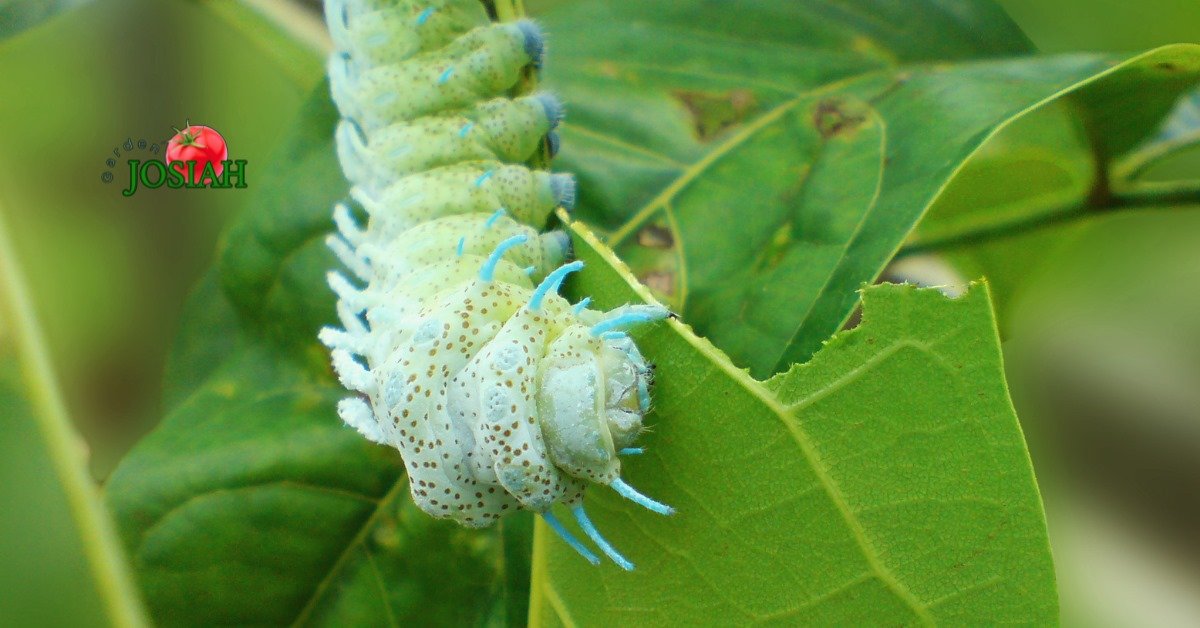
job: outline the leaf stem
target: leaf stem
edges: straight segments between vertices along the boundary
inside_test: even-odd
[[[523,4],[523,0],[494,0],[493,5],[495,9],[498,21],[512,21],[524,16],[525,12]]]
[[[1021,235],[1025,233],[1087,219],[1119,210],[1150,209],[1170,210],[1181,204],[1200,204],[1200,179],[1179,182],[1145,183],[1122,190],[1106,190],[1104,195],[1091,195],[1086,199],[1052,207],[1035,214],[997,221],[953,234],[915,241],[905,246],[897,253],[896,258],[966,247]]]
[[[109,514],[101,498],[99,489],[90,476],[82,459],[82,442],[72,425],[49,354],[44,334],[36,317],[35,310],[15,253],[11,236],[5,220],[5,209],[0,202],[0,307],[16,341],[18,357],[37,423],[52,463],[62,484],[70,510],[77,525],[88,563],[112,624],[121,628],[148,626],[147,617]]]
[[[1189,132],[1180,134],[1168,140],[1150,143],[1125,155],[1113,164],[1113,175],[1120,179],[1129,180],[1135,179],[1141,176],[1152,167],[1181,151],[1195,146],[1200,145],[1200,127]]]

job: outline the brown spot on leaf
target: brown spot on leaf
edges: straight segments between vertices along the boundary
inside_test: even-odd
[[[736,89],[721,93],[684,90],[675,90],[671,93],[686,107],[692,119],[692,123],[699,140],[708,141],[723,131],[744,121],[747,117],[758,109],[758,102],[752,91],[745,89]]]
[[[669,296],[673,295],[675,291],[675,273],[668,271],[652,271],[646,273],[639,277],[639,281],[648,287],[653,290]]]
[[[637,236],[637,240],[638,244],[649,248],[664,249],[669,249],[673,247],[675,243],[674,237],[671,231],[667,227],[657,224],[647,224],[638,231]]]
[[[866,112],[863,105],[839,99],[827,99],[819,102],[813,110],[812,119],[813,124],[823,138],[828,139],[835,136],[851,134],[864,124],[867,118]]]

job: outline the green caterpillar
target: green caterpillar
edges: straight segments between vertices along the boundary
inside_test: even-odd
[[[563,108],[552,94],[507,97],[530,66],[541,66],[544,36],[532,21],[491,24],[478,0],[328,0],[325,13],[336,49],[330,60],[331,93],[343,117],[336,132],[338,155],[355,201],[370,218],[363,228],[345,203],[334,208],[335,233],[327,243],[362,286],[335,270],[329,276],[343,329],[327,328],[320,332],[342,384],[355,393],[338,404],[340,418],[371,440],[400,450],[414,502],[426,512],[472,527],[486,527],[518,507],[538,512],[565,541],[593,564],[599,559],[552,515],[551,506],[565,504],[588,537],[620,567],[633,568],[598,532],[582,507],[588,483],[606,484],[621,495],[659,514],[674,510],[637,492],[620,478],[620,455],[642,452],[634,446],[650,403],[651,368],[623,329],[669,316],[661,306],[632,305],[604,313],[587,308],[587,300],[573,306],[556,293],[559,286],[583,262],[568,262],[571,241],[560,231],[538,233],[556,207],[572,207],[576,187],[572,176],[532,170],[526,165],[546,141],[553,153]]]

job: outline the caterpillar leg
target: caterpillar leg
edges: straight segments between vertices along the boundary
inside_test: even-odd
[[[338,297],[340,301],[344,302],[349,310],[356,313],[362,312],[367,309],[368,305],[366,297],[361,289],[354,287],[340,272],[332,271],[327,274],[327,280],[328,284]]]
[[[341,400],[336,407],[339,417],[348,425],[354,428],[370,441],[380,444],[387,444],[386,440],[370,406],[359,397],[349,397]]]
[[[339,235],[331,234],[325,240],[326,244],[340,261],[357,277],[363,281],[370,281],[373,275],[368,262],[352,248],[350,244]]]
[[[582,502],[570,508],[577,522],[588,537],[615,563],[626,571],[634,570],[634,565],[618,552],[600,533],[586,515]]]
[[[353,355],[362,355],[365,350],[361,337],[336,328],[326,327],[319,331],[319,340],[328,347],[332,349],[339,349],[344,350]]]
[[[338,231],[345,240],[351,245],[356,247],[362,243],[365,236],[361,228],[351,213],[349,207],[343,203],[337,203],[334,209],[333,218]]]
[[[591,564],[596,565],[600,562],[598,557],[593,553],[568,531],[562,524],[549,510],[541,513],[542,518],[552,530],[565,542]]]
[[[331,355],[334,368],[342,384],[348,389],[368,394],[373,394],[377,393],[377,387],[369,371],[354,359],[348,349],[336,348],[331,351]]]
[[[344,302],[339,301],[336,307],[339,319],[347,333],[360,338],[366,336],[371,332],[369,330],[357,313],[353,312]]]

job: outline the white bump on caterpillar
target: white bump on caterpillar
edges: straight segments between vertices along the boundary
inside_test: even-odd
[[[555,504],[566,505],[589,540],[624,570],[634,566],[603,538],[583,510],[582,496],[590,482],[608,485],[619,494],[655,512],[670,514],[670,508],[636,491],[620,478],[620,456],[642,451],[634,446],[650,403],[651,369],[625,331],[633,326],[658,320],[670,314],[659,306],[633,305],[606,313],[589,310],[587,298],[574,307],[557,293],[563,281],[584,264],[568,261],[571,241],[561,231],[539,232],[556,207],[573,208],[576,192],[571,175],[532,170],[524,164],[546,146],[556,153],[563,105],[546,92],[513,99],[506,94],[531,67],[541,67],[545,38],[531,21],[489,24],[477,0],[327,0],[325,13],[336,48],[329,61],[331,93],[343,117],[335,133],[336,149],[354,201],[368,216],[361,225],[347,204],[338,203],[332,214],[336,232],[326,241],[342,265],[365,285],[358,287],[337,270],[327,274],[343,329],[323,328],[318,337],[330,348],[334,370],[344,386],[361,394],[339,402],[338,415],[368,439],[397,448],[404,462],[414,503],[429,514],[484,528],[517,507],[534,511],[589,563],[599,559],[550,512]]]

